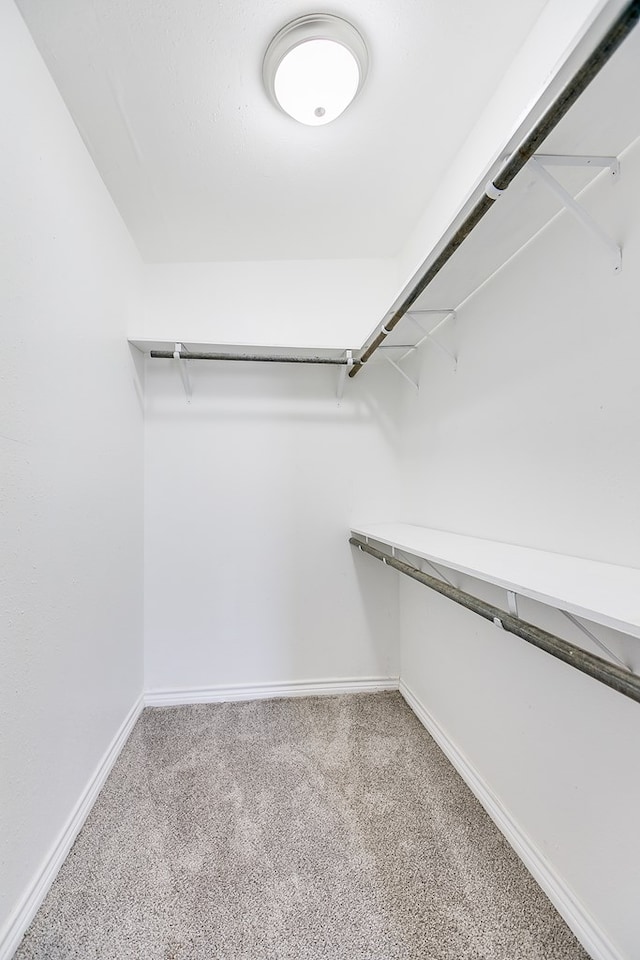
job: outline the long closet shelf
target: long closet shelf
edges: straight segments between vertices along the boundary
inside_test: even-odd
[[[640,569],[547,552],[541,550],[466,536],[404,523],[376,523],[351,528],[355,537],[379,543],[427,561],[501,587],[518,595],[542,602],[577,616],[640,638]]]
[[[329,359],[344,357],[346,348],[337,346],[321,347],[317,348],[274,344],[247,344],[216,342],[193,341],[182,339],[180,341],[186,360],[190,353],[208,352],[224,354],[233,356],[251,354],[268,358],[275,355],[286,354],[303,358],[313,356]],[[129,343],[147,355],[152,351],[174,351],[176,340],[145,338],[129,338]]]
[[[189,359],[189,353],[211,352],[234,356],[250,354],[262,356],[266,358],[284,354],[301,358],[317,357],[329,360],[343,359],[349,348],[354,355],[358,352],[358,347],[330,346],[315,347],[286,344],[246,344],[223,342],[206,342],[181,339],[180,343],[184,353],[184,359]],[[148,354],[152,351],[174,351],[177,340],[130,337],[127,341],[143,353]],[[407,342],[396,333],[395,339],[389,339],[388,350],[403,351],[413,348],[413,342]],[[446,317],[447,310],[438,312]]]

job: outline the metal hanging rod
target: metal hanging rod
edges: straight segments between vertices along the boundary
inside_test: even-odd
[[[555,657],[624,695],[640,703],[640,676],[627,669],[607,661],[510,613],[484,601],[426,573],[411,565],[387,555],[355,537],[350,537],[349,543],[380,561],[428,587]]]
[[[633,0],[627,5],[601,41],[506,162],[493,180],[489,180],[481,197],[445,246],[392,315],[383,325],[373,340],[356,361],[348,375],[354,378],[365,364],[441,270],[517,175],[634,28],[640,18],[640,0]]]
[[[204,360],[227,361],[242,361],[261,362],[318,364],[347,366],[354,362],[346,357],[333,358],[314,356],[307,357],[280,355],[257,355],[241,354],[233,355],[224,353],[175,351],[167,350],[151,350],[149,354],[151,358],[160,359]]]

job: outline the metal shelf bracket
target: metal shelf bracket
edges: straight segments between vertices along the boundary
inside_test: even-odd
[[[174,359],[178,362],[178,368],[185,392],[186,402],[190,405],[192,397],[192,387],[187,367],[187,360],[182,357],[183,344],[179,342],[175,342],[175,348],[173,354]]]
[[[394,361],[388,354],[384,354],[384,358],[415,390],[419,392],[419,381],[412,378],[400,367],[398,362]]]
[[[612,179],[615,183],[620,174],[619,161],[614,157],[578,157],[535,154],[527,163],[540,182],[546,186],[562,203],[569,212],[605,250],[615,273],[620,273],[622,266],[622,256],[621,247],[610,238],[593,218],[557,180],[547,171],[546,166],[598,166],[610,169]]]
[[[457,356],[440,342],[434,335],[443,325],[451,319],[455,319],[456,315],[455,309],[450,308],[438,310],[413,310],[409,311],[405,314],[418,328],[423,335],[412,348],[400,358],[400,362],[413,351],[417,350],[427,341],[432,343],[453,361],[454,369],[454,373],[457,369]],[[440,321],[435,324],[430,330],[426,330],[418,317],[426,315],[435,315],[441,317]]]
[[[605,168],[609,168],[609,174],[614,183],[620,178],[620,163],[618,157],[611,156],[548,154],[535,153],[534,158],[545,167],[554,166],[559,166]]]
[[[455,587],[453,581],[446,576],[443,572],[430,561],[426,559],[404,551],[393,552],[397,549],[392,547],[392,556],[396,557],[398,556],[406,562],[420,570],[423,571],[425,566],[429,568],[432,572],[437,577],[450,586]]]
[[[345,356],[347,361],[346,365],[341,366],[339,372],[337,390],[337,399],[340,400],[342,399],[347,376],[354,363],[352,350],[345,350]]]
[[[560,612],[577,628],[603,652],[611,658],[615,663],[632,672],[631,667],[619,657],[601,640],[572,614],[562,608]]]

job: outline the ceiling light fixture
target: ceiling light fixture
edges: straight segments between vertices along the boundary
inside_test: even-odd
[[[313,14],[296,19],[281,29],[268,46],[263,63],[263,78],[266,89],[273,102],[286,113],[301,123],[314,126],[328,123],[340,116],[353,100],[361,88],[367,73],[368,57],[366,45],[360,33],[348,22],[338,17],[326,14]]]

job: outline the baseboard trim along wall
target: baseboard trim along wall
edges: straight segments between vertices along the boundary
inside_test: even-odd
[[[72,846],[113,766],[143,709],[143,699],[142,694],[133,705],[114,737],[74,807],[66,823],[60,832],[51,849],[0,935],[0,960],[10,960],[43,901]]]
[[[591,957],[595,960],[625,960],[583,905],[575,896],[544,856],[509,813],[468,760],[405,682],[401,679],[399,685],[400,693],[476,797]]]
[[[144,705],[153,707],[207,703],[241,701],[259,699],[317,696],[398,690],[399,682],[398,677],[368,677],[366,678],[345,678],[233,685],[221,685],[198,688],[177,688],[149,690],[144,693]]]
[[[594,960],[625,960],[593,918],[492,792],[480,775],[406,683],[396,677],[368,677],[331,679],[189,688],[147,690],[132,707],[106,751],[38,872],[0,935],[0,960],[10,960],[46,895],[92,807],[112,767],[125,744],[144,706],[153,707],[288,697],[318,696],[398,690],[487,812],[571,929]]]

